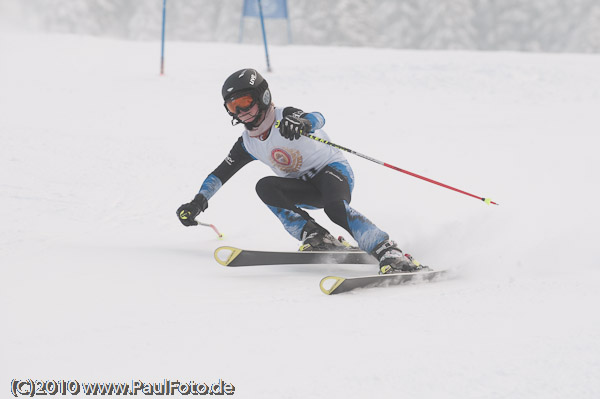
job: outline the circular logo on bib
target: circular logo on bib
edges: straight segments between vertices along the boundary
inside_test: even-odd
[[[290,149],[286,149],[276,148],[271,151],[271,162],[273,166],[286,173],[292,173],[297,172],[301,169],[303,162],[302,156],[298,150]]]
[[[272,151],[271,156],[274,161],[278,164],[284,166],[288,166],[292,163],[292,158],[290,154],[284,150],[282,149],[277,148],[273,150]]]

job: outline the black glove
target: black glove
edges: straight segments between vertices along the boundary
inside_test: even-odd
[[[279,126],[280,134],[285,138],[292,140],[299,139],[302,134],[308,134],[312,129],[312,124],[307,119],[296,117],[292,115],[288,115],[281,120]]]
[[[201,194],[197,194],[193,200],[189,203],[184,204],[179,207],[177,211],[177,215],[181,223],[186,226],[194,226],[199,224],[195,220],[195,218],[208,207],[208,202],[206,198]]]

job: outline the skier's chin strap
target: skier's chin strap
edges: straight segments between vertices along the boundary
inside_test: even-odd
[[[245,123],[235,116],[233,116],[231,122],[232,126],[242,123],[248,132],[251,137],[257,137],[263,135],[267,131],[269,131],[275,121],[275,108],[272,103],[268,108],[259,112],[256,116],[251,122]]]
[[[257,120],[259,120],[261,115],[260,116],[260,112],[255,118],[253,121],[245,123],[239,119],[237,117],[233,116],[231,122],[232,126],[235,126],[239,124],[243,124],[245,128],[249,131],[253,130],[255,127]]]

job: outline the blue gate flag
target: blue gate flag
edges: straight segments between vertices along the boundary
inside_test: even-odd
[[[288,19],[287,0],[261,0],[263,17],[275,19],[279,18]],[[242,17],[253,17],[260,18],[260,14],[259,9],[258,0],[244,0],[244,3]]]
[[[166,4],[167,0],[163,0],[162,21],[162,28],[161,49],[161,59],[160,74],[164,76],[164,61],[165,39],[165,35],[166,13]]]

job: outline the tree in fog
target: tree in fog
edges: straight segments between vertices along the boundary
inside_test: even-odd
[[[428,0],[423,0],[419,2],[421,4],[419,18],[421,22],[421,29],[418,41],[419,48],[430,49],[467,49],[476,47],[476,34],[473,26],[473,22],[475,14],[471,0],[454,0],[450,1]]]
[[[470,49],[561,52],[568,51],[600,52],[600,0],[320,0],[288,0],[289,12],[294,43],[301,44],[345,45],[424,49]],[[16,13],[11,8],[11,14],[25,15],[28,21],[36,20],[38,25],[49,31],[156,40],[160,37],[162,0],[5,0],[22,9]],[[238,38],[243,0],[168,0],[167,34],[169,39],[183,40],[236,42]],[[287,22],[280,20],[266,20],[270,44],[283,44],[287,42]],[[244,18],[244,42],[259,43],[261,39],[260,24],[256,18]]]

